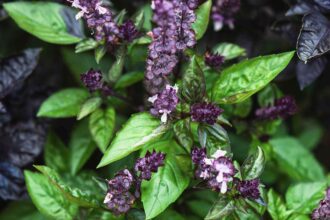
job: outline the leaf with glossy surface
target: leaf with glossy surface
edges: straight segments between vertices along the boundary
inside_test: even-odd
[[[253,59],[243,61],[224,70],[213,85],[212,96],[213,100],[218,103],[227,104],[231,104],[241,102],[245,100],[252,95],[260,90],[268,84],[272,80],[288,65],[294,54],[294,52],[288,52],[284,53],[265,56],[258,57]]]
[[[218,53],[226,58],[225,59],[225,60],[229,60],[234,59],[243,56],[247,55],[246,54],[246,50],[243,48],[235,44],[224,42],[226,43],[217,44],[213,50],[214,53]]]
[[[302,29],[301,29],[297,44],[297,52],[298,56],[302,61],[306,62],[315,57],[322,55],[330,50],[330,24],[329,20],[320,13],[311,13],[304,16]]]
[[[101,106],[102,102],[102,99],[99,97],[93,97],[84,102],[82,106],[81,107],[79,114],[78,112],[77,120],[79,120],[85,117],[94,112],[97,108]]]
[[[150,181],[143,181],[141,187],[142,200],[144,209],[146,214],[146,219],[151,219],[155,217],[164,211],[171,203],[175,202],[185,189],[188,187],[190,178],[182,169],[180,165],[181,165],[176,158],[176,154],[178,154],[183,151],[178,144],[171,140],[166,140],[168,141],[157,142],[153,144],[153,148],[161,152],[166,153],[166,157],[165,159],[164,166],[160,167],[157,172],[153,174]]]
[[[92,137],[102,152],[105,152],[108,146],[113,135],[115,124],[115,116],[116,114],[114,109],[110,107],[106,108],[108,109],[100,109],[96,111],[90,116],[89,123],[89,128],[92,135]]]
[[[26,196],[26,192],[24,184],[24,177],[22,171],[17,167],[10,163],[1,161],[3,162],[0,162],[0,196],[1,200],[16,200],[21,199]]]
[[[190,119],[186,119],[184,120],[180,120],[174,124],[173,129],[177,139],[179,143],[189,151],[190,151],[194,142],[193,139],[190,128]]]
[[[148,113],[143,112],[131,116],[131,117],[126,123],[123,127],[116,135],[110,146],[105,153],[101,161],[98,166],[98,168],[106,165],[123,158],[133,152],[138,150],[145,144],[159,137],[165,133],[169,126],[165,124],[161,124],[159,119],[152,116]]]
[[[64,89],[57,92],[53,94],[47,99],[44,101],[40,108],[38,112],[38,117],[64,118],[68,117],[72,117],[76,116],[79,112],[80,111],[80,107],[84,101],[88,98],[89,94],[86,90],[82,89],[74,88],[67,88],[69,89]]]
[[[40,212],[49,217],[57,219],[72,220],[78,210],[77,206],[70,203],[62,194],[60,190],[50,183],[46,177],[41,174],[35,173],[29,171],[25,171],[24,174],[27,187],[30,196],[34,204]]]
[[[117,82],[121,75],[123,70],[126,58],[127,50],[127,46],[125,45],[123,45],[117,50],[116,55],[116,60],[111,67],[108,72],[108,80],[111,82]]]
[[[212,4],[212,0],[208,0],[200,6],[199,7],[195,12],[196,16],[196,20],[193,24],[192,27],[196,34],[196,39],[198,40],[202,38],[207,30],[209,22],[209,19],[211,11]]]
[[[264,169],[266,161],[265,160],[265,156],[263,151],[259,145],[255,153],[251,155],[246,159],[241,168],[242,176],[244,180],[250,180],[258,178],[262,173]]]
[[[58,171],[67,171],[68,169],[67,163],[69,158],[69,151],[68,149],[60,139],[59,137],[52,132],[49,132],[48,136],[46,141],[44,154],[44,158],[46,165]]]
[[[70,158],[69,162],[71,173],[71,174],[75,175],[84,165],[88,160],[95,150],[96,146],[93,140],[88,127],[88,120],[83,120],[75,127],[71,135],[71,138],[69,142],[69,146]]]
[[[61,44],[70,44],[79,42],[83,36],[82,35],[82,31],[79,23],[74,17],[74,12],[70,9],[62,5],[57,3],[47,2],[12,2],[3,4],[5,9],[8,13],[11,18],[17,23],[19,27],[33,35],[45,41],[50,43]]]
[[[221,219],[227,216],[228,216],[235,210],[234,201],[232,201],[227,198],[220,195],[220,198],[214,204],[205,218],[205,220],[216,220]]]
[[[325,196],[327,185],[325,181],[323,182],[298,183],[292,186],[288,189],[285,195],[287,206],[289,209],[293,210],[297,213],[302,214],[309,214],[317,207],[319,203]]]
[[[75,53],[79,53],[90,50],[94,49],[98,46],[98,42],[91,38],[89,38],[84,40],[83,40],[76,45],[75,49]]]
[[[7,95],[17,86],[21,83],[30,75],[37,65],[41,49],[27,49],[22,52],[16,55],[4,58],[0,60],[0,99],[4,98]]]
[[[299,141],[293,138],[289,137],[283,137],[281,138],[271,139],[269,143],[272,146],[274,158],[276,160],[279,167],[282,171],[286,173],[292,178],[296,180],[311,180],[313,181],[322,180],[325,178],[323,170],[321,166],[311,153],[299,143]]]
[[[293,211],[288,211],[287,208],[279,195],[272,189],[271,188],[268,192],[267,196],[268,200],[268,204],[267,209],[273,220],[283,220],[288,218],[288,217],[292,212]]]

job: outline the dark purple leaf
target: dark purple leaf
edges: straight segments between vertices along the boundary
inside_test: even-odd
[[[328,59],[325,57],[321,57],[305,64],[304,62],[300,61],[298,61],[296,69],[296,74],[301,91],[302,90],[306,87],[310,85],[312,82],[318,78],[325,68],[326,64],[328,63]]]
[[[71,8],[63,7],[60,13],[66,25],[68,33],[69,33],[80,38],[84,38],[83,30],[82,29],[82,25],[77,21],[75,17],[75,13]]]
[[[300,1],[296,4],[290,7],[290,9],[286,12],[286,16],[304,15],[311,12],[316,11],[320,10],[319,9],[317,5],[310,1],[306,1],[302,0],[304,1]]]
[[[0,8],[0,21],[5,19],[9,16],[8,15],[5,11],[4,9]]]
[[[10,93],[14,89],[16,85],[18,85],[24,81],[33,71],[37,64],[38,59],[41,49],[27,49],[20,54],[9,57],[0,60],[0,99],[1,99]]]
[[[7,162],[0,162],[0,199],[5,200],[15,200],[23,198],[26,196],[26,192],[24,184],[24,177],[22,171],[17,167]]]
[[[315,2],[323,8],[329,10],[330,10],[330,1],[328,0],[314,0]]]
[[[306,62],[315,57],[322,55],[330,50],[330,22],[322,14],[318,13],[312,13],[304,16],[302,29],[301,29],[297,44],[297,52],[298,56],[302,61]]]
[[[0,159],[3,160],[5,159],[11,163],[19,167],[23,167],[33,162],[34,158],[40,154],[43,148],[46,136],[46,130],[45,126],[34,121],[28,121],[24,122],[20,122],[15,124],[11,123],[3,127],[0,137]]]
[[[2,125],[8,122],[8,120],[9,122],[11,117],[6,108],[2,102],[0,102],[0,127],[2,127]]]

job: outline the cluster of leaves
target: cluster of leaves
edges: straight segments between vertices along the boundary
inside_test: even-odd
[[[13,2],[4,4],[4,9],[20,28],[48,43],[63,45],[77,43],[74,55],[68,48],[62,49],[63,56],[68,58],[68,64],[76,79],[89,68],[96,67],[103,70],[105,79],[114,89],[113,96],[105,97],[98,92],[90,94],[83,86],[66,88],[51,94],[39,107],[42,98],[36,97],[37,117],[30,117],[28,122],[11,122],[11,115],[17,105],[12,104],[14,90],[30,75],[37,64],[38,49],[27,49],[22,54],[0,60],[0,106],[1,142],[4,153],[0,165],[0,195],[2,199],[11,200],[26,197],[24,183],[34,206],[28,201],[11,203],[0,215],[1,219],[16,219],[22,216],[28,219],[121,219],[111,214],[103,202],[107,189],[105,182],[99,176],[110,178],[120,166],[128,166],[137,155],[143,156],[147,150],[155,150],[166,153],[164,165],[152,177],[150,181],[141,181],[141,201],[124,216],[128,219],[256,219],[268,214],[274,219],[309,219],[309,215],[323,197],[327,184],[325,172],[310,151],[316,146],[322,133],[318,125],[299,132],[296,138],[289,134],[282,119],[262,121],[249,117],[253,111],[255,93],[259,108],[270,106],[283,95],[279,88],[270,82],[284,70],[294,55],[294,51],[241,60],[246,56],[246,49],[231,43],[220,43],[211,50],[225,56],[225,64],[221,71],[210,68],[204,63],[203,55],[193,50],[184,51],[188,62],[181,64],[175,81],[178,85],[182,102],[177,107],[177,118],[165,124],[147,112],[141,92],[147,46],[152,39],[145,34],[131,43],[118,46],[112,56],[108,56],[109,49],[107,45],[85,37],[82,24],[74,19],[74,13],[70,8],[57,3],[43,2]],[[233,153],[237,179],[249,180],[261,177],[265,185],[271,185],[282,177],[284,186],[289,186],[285,194],[285,203],[278,193],[271,188],[267,193],[265,187],[261,189],[261,201],[254,201],[197,189],[198,184],[194,178],[190,153],[193,146],[206,147],[209,155],[220,149]],[[297,50],[299,56],[304,62],[329,51],[329,22],[314,10],[326,11],[321,1],[317,1],[318,7],[310,6],[312,13],[305,16]],[[214,125],[194,122],[186,115],[193,103],[207,101],[215,103],[225,110]],[[50,130],[46,137],[44,118],[73,118],[78,121],[74,127],[67,142]],[[193,26],[198,40],[202,39],[207,30],[212,1],[208,0],[196,10],[197,19]],[[151,30],[151,10],[148,4],[131,18],[142,34]],[[33,166],[40,173],[24,170],[24,178],[20,168],[30,164],[41,151],[45,138],[44,161],[46,166]],[[98,172],[85,169],[89,161],[94,165],[96,154],[103,154],[97,168],[107,167]],[[115,19],[120,24],[126,15],[126,11],[121,11]],[[94,50],[94,63],[90,65],[90,50]],[[308,33],[317,39],[311,41]],[[310,63],[320,62],[322,57]],[[131,97],[130,89],[136,92]],[[302,83],[305,87],[310,81]],[[190,211],[180,213],[182,209]]]

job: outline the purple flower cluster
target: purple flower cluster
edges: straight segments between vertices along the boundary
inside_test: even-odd
[[[120,32],[119,28],[113,18],[113,15],[110,10],[102,6],[102,0],[67,0],[72,3],[72,7],[79,9],[81,11],[76,15],[76,19],[83,17],[86,21],[88,26],[93,32],[96,40],[99,41],[106,40],[104,41],[110,44],[115,44],[118,40],[118,36]]]
[[[124,24],[119,27],[119,36],[123,41],[127,42],[131,42],[139,36],[139,32],[136,27],[132,20],[129,20],[124,23]]]
[[[86,87],[87,87],[90,92],[94,92],[102,88],[103,86],[103,80],[102,72],[98,70],[96,70],[90,69],[90,70],[83,74],[81,74],[81,80]]]
[[[315,209],[312,214],[312,220],[329,220],[330,218],[330,188],[328,188],[326,193],[326,197],[322,200],[320,202],[318,208]]]
[[[133,184],[134,184],[134,180],[133,176],[130,172],[130,171],[126,169],[116,174],[116,176],[108,182],[108,191],[105,198],[104,202],[107,206],[115,215],[119,215],[128,212],[134,203],[135,199],[135,198],[129,191]]]
[[[257,118],[263,120],[273,120],[279,118],[285,118],[296,113],[297,109],[297,106],[294,98],[290,96],[285,96],[275,101],[275,105],[273,106],[261,108],[256,110],[256,114],[255,112]]]
[[[150,111],[151,114],[155,116],[161,116],[161,120],[164,124],[165,123],[167,122],[168,116],[172,111],[174,111],[179,101],[178,94],[177,96],[178,88],[175,86],[173,87],[169,85],[166,85],[165,89],[161,92],[153,96],[148,99],[153,105],[153,106]]]
[[[192,157],[193,161],[196,166],[195,176],[202,179],[206,181],[210,188],[214,190],[219,191],[223,194],[227,192],[229,183],[232,182],[236,171],[233,164],[232,160],[228,157],[225,156],[226,152],[221,150],[216,151],[210,158],[207,157],[205,148],[196,148],[192,150]]]
[[[178,63],[178,53],[186,49],[192,47],[196,44],[195,33],[192,28],[192,25],[196,18],[193,10],[198,6],[198,2],[195,0],[171,0],[173,1],[165,0],[152,0],[152,8],[154,13],[153,20],[156,23],[157,27],[153,29],[152,34],[153,41],[149,46],[149,52],[146,69],[146,84],[149,93],[154,94],[159,92],[160,86],[164,86],[164,81],[162,78],[170,74]]]
[[[241,196],[245,198],[250,198],[248,199],[256,200],[260,198],[260,193],[259,189],[260,181],[259,179],[254,179],[252,180],[246,180],[242,181],[238,180],[236,184],[237,185],[237,189]]]
[[[212,9],[212,17],[214,24],[214,28],[217,32],[218,31],[222,29],[224,25],[228,25],[232,30],[234,27],[234,15],[239,11],[240,7],[240,0],[215,0]]]
[[[162,153],[158,153],[154,151],[152,153],[148,151],[147,152],[145,156],[146,157],[140,158],[138,159],[135,164],[135,171],[141,179],[148,180],[150,180],[152,172],[157,172],[159,167],[164,165],[164,160],[166,155]]]
[[[203,102],[205,103],[197,103],[191,106],[191,108],[190,112],[192,120],[195,121],[202,123],[206,123],[211,125],[215,124],[218,117],[223,111],[222,109],[211,103],[207,103]]]
[[[140,186],[142,180],[150,180],[152,172],[157,172],[159,167],[164,165],[164,161],[166,155],[162,153],[152,152],[147,151],[145,157],[137,159],[135,166],[134,165],[136,178],[134,178],[133,174],[127,169],[121,171],[116,174],[114,178],[108,181],[108,190],[104,200],[104,202],[111,211],[116,215],[127,213],[133,205],[135,200],[140,196]],[[135,193],[134,195],[129,191],[135,186]]]
[[[217,53],[213,53],[209,51],[208,50],[205,54],[205,59],[204,57],[205,63],[205,64],[212,68],[217,69],[219,69],[224,62],[225,61],[225,57]]]

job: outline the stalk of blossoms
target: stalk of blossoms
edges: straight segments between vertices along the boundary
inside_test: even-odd
[[[326,192],[326,195],[324,199],[320,201],[319,206],[315,209],[313,211],[312,216],[311,214],[312,220],[326,220],[330,219],[330,188],[328,188]]]
[[[228,25],[230,29],[234,29],[234,15],[239,11],[240,7],[240,0],[215,0],[213,4],[212,11],[212,17],[214,25],[214,31],[218,31],[222,29],[224,25]]]

